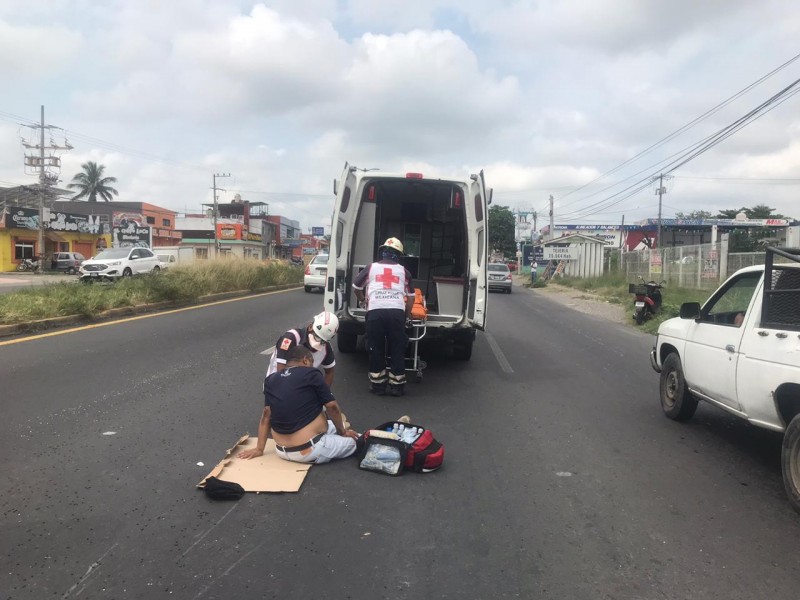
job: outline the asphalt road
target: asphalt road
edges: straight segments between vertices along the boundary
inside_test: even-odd
[[[63,282],[78,282],[77,276],[58,273],[50,273],[38,274],[30,272],[0,272],[0,294],[36,287]]]
[[[800,579],[800,518],[785,501],[780,474],[780,437],[740,423],[713,408],[701,407],[693,421],[680,425],[662,417],[657,398],[657,377],[648,366],[649,335],[573,311],[533,292],[517,288],[512,295],[491,294],[488,332],[479,336],[471,362],[457,362],[434,348],[422,348],[428,366],[424,380],[399,400],[368,395],[365,354],[338,355],[334,391],[356,430],[407,414],[432,430],[446,448],[445,467],[436,473],[392,478],[357,470],[354,459],[312,468],[299,494],[249,494],[237,502],[210,502],[195,485],[245,431],[255,434],[262,403],[259,390],[267,358],[261,354],[285,328],[302,323],[321,307],[321,296],[297,291],[275,293],[0,346],[1,543],[0,598],[153,598],[482,599],[486,598],[621,599],[797,599]]]

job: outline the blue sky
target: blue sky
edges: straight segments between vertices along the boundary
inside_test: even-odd
[[[149,202],[181,211],[193,211],[211,200],[210,183],[213,172],[231,173],[220,198],[226,202],[238,191],[244,199],[269,202],[271,213],[299,219],[304,230],[330,222],[332,181],[346,163],[392,171],[416,170],[432,176],[464,176],[483,168],[497,204],[545,213],[552,193],[558,222],[632,222],[657,215],[655,185],[613,196],[662,168],[659,161],[724,127],[800,77],[800,59],[652,153],[604,177],[600,177],[800,53],[800,11],[789,0],[673,0],[427,1],[323,0],[267,2],[192,0],[48,0],[0,0],[0,73],[6,85],[0,97],[0,186],[33,182],[22,170],[21,123],[38,120],[40,105],[45,104],[47,122],[64,128],[74,149],[62,156],[65,184],[87,159],[102,163],[119,181],[120,200]],[[701,209],[713,211],[763,203],[800,219],[800,96],[794,96],[743,130],[676,171],[664,201],[664,215]]]

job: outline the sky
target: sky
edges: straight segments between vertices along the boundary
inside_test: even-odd
[[[711,212],[765,204],[784,215],[800,218],[800,95],[786,95],[742,129],[676,169],[689,149],[733,124],[799,79],[800,11],[795,0],[491,0],[287,0],[264,2],[233,0],[0,0],[0,187],[34,183],[37,177],[24,173],[22,138],[31,140],[43,104],[52,142],[74,146],[61,155],[60,187],[64,187],[86,161],[98,162],[117,180],[118,200],[147,202],[182,212],[196,212],[212,199],[212,174],[231,174],[218,180],[220,202],[229,202],[237,192],[244,200],[269,203],[269,213],[299,220],[303,231],[331,224],[334,182],[346,164],[392,172],[422,172],[425,176],[465,178],[483,169],[495,204],[537,214],[540,228],[547,219],[552,195],[555,223],[631,223],[658,216],[655,175],[669,170],[661,205],[664,218],[703,209]]]

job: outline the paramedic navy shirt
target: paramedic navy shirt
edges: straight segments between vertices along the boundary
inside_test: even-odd
[[[324,377],[318,369],[312,367],[294,366],[272,374],[266,378],[264,387],[265,405],[271,407],[271,427],[276,433],[287,434],[294,433],[310,423],[320,414],[324,405],[335,399],[329,388],[325,383]]]

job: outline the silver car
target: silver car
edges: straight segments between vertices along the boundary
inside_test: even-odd
[[[509,294],[512,292],[512,276],[508,266],[503,263],[488,263],[488,287],[489,291],[496,290],[502,291]]]

